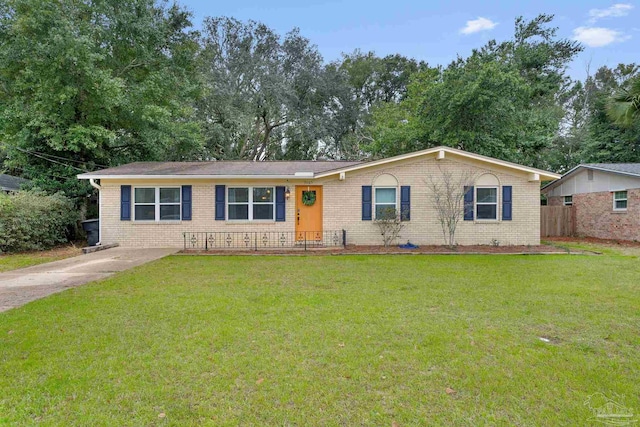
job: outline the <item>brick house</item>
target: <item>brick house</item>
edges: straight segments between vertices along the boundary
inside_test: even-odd
[[[629,240],[640,240],[640,163],[618,164],[582,164],[570,170],[559,179],[543,187],[542,191],[547,197],[549,205],[558,205],[573,206],[575,217],[576,235],[606,239]]]
[[[497,241],[502,245],[538,245],[540,241],[540,221],[539,200],[540,182],[560,178],[556,174],[447,147],[438,147],[385,159],[363,162],[327,161],[281,161],[145,162],[129,164],[79,175],[79,179],[88,179],[99,191],[99,207],[101,244],[117,243],[131,247],[186,247],[263,246],[286,246],[299,244],[301,240],[378,246],[383,242],[375,219],[384,210],[390,208],[402,213],[403,227],[398,243],[443,244],[443,234],[427,183],[429,175],[437,180],[446,173],[452,176],[472,175],[473,181],[464,186],[464,217],[458,226],[456,243],[464,245],[487,244]]]

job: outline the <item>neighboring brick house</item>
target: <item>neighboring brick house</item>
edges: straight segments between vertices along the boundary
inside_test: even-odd
[[[570,170],[559,179],[543,187],[542,191],[547,197],[549,205],[562,205],[573,206],[575,213],[576,235],[608,239],[631,240],[640,240],[640,163],[621,163],[619,164],[582,164]]]
[[[465,187],[464,218],[459,224],[456,238],[458,245],[487,244],[497,241],[504,245],[538,245],[540,240],[539,182],[560,178],[556,174],[446,147],[438,147],[385,159],[365,162],[321,161],[284,161],[262,162],[240,161],[135,163],[79,175],[79,179],[89,179],[99,191],[101,243],[140,247],[175,247],[188,246],[203,247],[203,232],[212,247],[219,247],[221,240],[233,246],[244,243],[247,247],[278,244],[285,246],[299,244],[300,239],[341,240],[344,230],[347,244],[379,245],[383,242],[375,218],[387,207],[403,213],[404,226],[398,243],[410,242],[417,244],[443,244],[443,233],[427,182],[430,176],[438,181],[445,172],[457,177],[469,173],[475,180]]]

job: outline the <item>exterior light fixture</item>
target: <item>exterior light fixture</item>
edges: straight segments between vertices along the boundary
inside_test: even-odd
[[[290,199],[291,193],[289,187],[287,187],[285,193],[286,200],[289,200]]]

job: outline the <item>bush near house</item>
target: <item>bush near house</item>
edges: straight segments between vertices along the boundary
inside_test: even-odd
[[[59,244],[67,242],[78,218],[78,214],[71,200],[60,194],[49,195],[40,191],[25,191],[14,194],[0,195],[0,252],[12,252],[47,249]]]

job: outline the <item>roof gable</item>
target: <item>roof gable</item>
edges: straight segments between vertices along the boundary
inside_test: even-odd
[[[564,174],[558,179],[542,187],[542,192],[545,193],[559,185],[566,179],[575,174],[581,170],[595,170],[607,173],[611,173],[640,178],[640,163],[601,163],[597,164],[591,163],[589,164],[581,164],[574,167]]]

